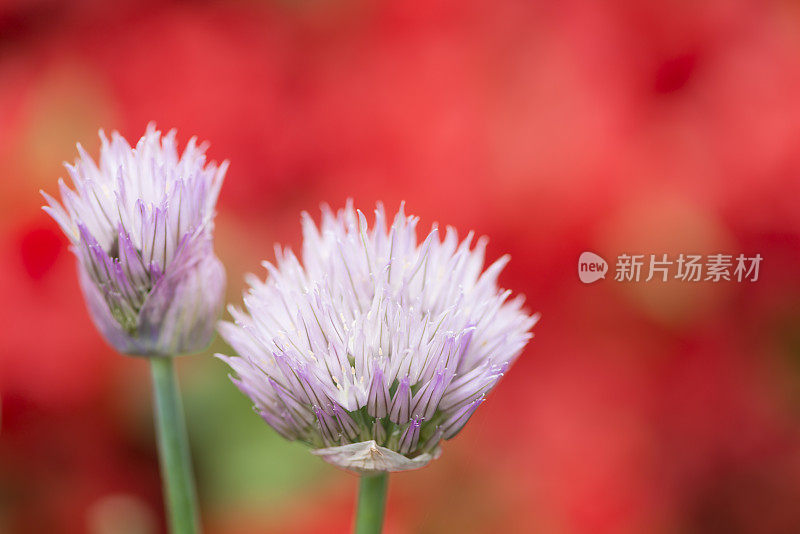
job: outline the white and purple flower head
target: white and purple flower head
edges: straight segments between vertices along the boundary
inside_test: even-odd
[[[101,150],[97,164],[78,144],[79,157],[73,165],[66,164],[75,190],[58,180],[63,206],[51,196],[43,193],[49,205],[44,208],[60,226],[70,240],[77,259],[81,286],[94,322],[109,342],[121,353],[152,356],[168,356],[200,350],[211,341],[224,299],[225,270],[213,252],[213,230],[215,205],[228,164],[206,163],[206,144],[198,145],[191,139],[182,154],[178,153],[174,130],[163,136],[151,123],[134,149],[115,131],[109,140],[100,130]]]
[[[439,454],[439,441],[455,437],[526,344],[536,319],[522,310],[522,297],[508,300],[511,292],[498,289],[497,277],[509,258],[503,257],[483,271],[486,240],[482,237],[472,249],[473,233],[459,243],[455,230],[448,228],[442,241],[435,225],[422,244],[417,244],[417,218],[404,215],[402,205],[389,230],[383,207],[378,205],[374,227],[369,230],[365,216],[349,204],[337,213],[323,206],[321,229],[304,213],[302,264],[290,250],[276,247],[277,264],[264,263],[269,273],[265,283],[250,275],[244,299],[245,311],[230,306],[235,323],[221,322],[218,330],[240,357],[219,356],[235,370],[234,382],[252,401],[262,418],[287,439],[304,441],[316,449],[313,453],[336,465],[361,472],[406,470],[421,467]]]

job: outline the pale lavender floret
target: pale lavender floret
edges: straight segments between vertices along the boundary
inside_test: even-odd
[[[409,420],[410,413],[411,393],[409,376],[403,376],[400,380],[396,391],[393,397],[391,409],[389,414],[389,418],[393,423],[402,424]]]
[[[174,130],[164,136],[151,124],[134,149],[115,131],[110,140],[100,130],[101,148],[97,163],[78,145],[79,156],[74,165],[66,164],[74,190],[59,179],[61,203],[43,191],[48,204],[44,208],[60,226],[69,239],[78,261],[79,279],[94,323],[109,342],[121,353],[154,356],[164,356],[197,351],[209,343],[222,306],[226,272],[213,251],[213,222],[217,198],[228,164],[206,163],[205,144],[198,146],[194,138],[190,140],[182,154],[178,153]]]
[[[449,439],[457,434],[466,423],[480,404],[484,401],[484,397],[480,397],[462,406],[454,412],[450,411],[450,415],[439,427],[442,432],[443,439]]]
[[[407,428],[403,431],[396,451],[402,454],[407,454],[414,451],[417,447],[422,419],[423,418],[415,416],[408,424]]]
[[[276,263],[264,263],[269,275],[263,282],[250,274],[243,309],[229,307],[234,322],[220,322],[219,331],[240,357],[219,356],[233,368],[235,384],[252,400],[264,419],[285,437],[306,442],[317,449],[313,452],[338,465],[360,471],[409,469],[424,465],[438,454],[440,441],[456,435],[523,349],[536,319],[522,310],[522,297],[509,300],[511,292],[498,289],[497,277],[508,260],[504,256],[484,270],[485,238],[474,243],[471,233],[461,242],[452,228],[447,229],[443,239],[435,225],[420,245],[416,236],[417,218],[404,215],[402,207],[389,226],[382,205],[377,207],[375,224],[369,229],[365,216],[349,205],[336,214],[324,207],[320,228],[304,213],[302,262],[288,249],[276,248]]]
[[[374,364],[373,374],[369,391],[368,396],[367,410],[370,415],[377,418],[381,418],[386,415],[391,404],[391,399],[389,389],[386,383],[383,372],[376,360]]]

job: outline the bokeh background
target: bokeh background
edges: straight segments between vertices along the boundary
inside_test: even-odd
[[[427,229],[434,221],[490,236],[489,259],[512,254],[501,284],[527,296],[529,309],[543,313],[533,342],[465,429],[429,467],[392,478],[386,533],[726,533],[790,534],[800,532],[800,18],[800,5],[792,1],[488,1],[372,2],[364,0],[290,0],[214,2],[4,0],[0,10],[0,533],[163,533],[164,529],[146,362],[115,355],[94,331],[84,307],[66,240],[41,210],[40,187],[53,192],[77,141],[98,154],[97,128],[117,129],[135,143],[148,121],[211,141],[210,157],[232,161],[219,206],[216,247],[229,272],[228,301],[239,302],[244,274],[273,256],[273,242],[299,246],[301,209],[317,215],[321,201],[339,208],[349,196],[366,212],[380,199],[393,211],[402,199]],[[281,439],[255,415],[211,354],[226,347],[218,340],[207,354],[180,359],[180,370],[207,533],[339,533],[350,529],[357,480]],[[579,283],[576,260],[585,249],[613,260],[619,253],[759,253],[765,258],[756,283]]]

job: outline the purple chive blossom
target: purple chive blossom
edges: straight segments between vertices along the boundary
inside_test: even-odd
[[[304,213],[302,264],[289,249],[276,248],[277,264],[264,263],[269,275],[265,282],[249,276],[249,289],[244,296],[244,309],[230,307],[235,323],[220,322],[219,331],[240,357],[219,356],[235,370],[234,382],[254,402],[257,412],[285,438],[307,442],[328,462],[359,471],[395,471],[420,467],[439,454],[439,441],[455,437],[526,344],[536,319],[523,311],[521,296],[509,301],[511,292],[498,289],[497,277],[509,258],[503,257],[484,270],[485,238],[472,247],[473,235],[460,242],[450,227],[442,240],[435,225],[420,245],[416,236],[417,218],[404,215],[402,207],[389,228],[382,205],[377,207],[375,225],[370,229],[363,214],[349,206],[335,214],[324,207],[320,228]]]
[[[197,351],[209,344],[222,306],[225,281],[224,267],[214,254],[212,240],[216,202],[228,163],[206,163],[206,143],[198,146],[192,138],[181,155],[178,151],[174,130],[164,136],[151,124],[134,149],[115,131],[110,140],[100,130],[101,150],[97,164],[78,144],[79,157],[73,165],[66,164],[74,190],[59,179],[61,203],[43,192],[48,204],[44,208],[60,226],[70,240],[78,262],[79,279],[93,320],[106,339],[121,353],[154,356],[164,356]]]

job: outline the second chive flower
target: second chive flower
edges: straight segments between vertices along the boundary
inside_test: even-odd
[[[302,263],[288,250],[276,249],[277,264],[264,263],[270,274],[264,283],[251,276],[244,300],[246,311],[230,307],[235,323],[221,322],[219,330],[241,357],[220,356],[236,371],[234,382],[253,401],[262,418],[287,439],[304,441],[316,449],[312,451],[335,465],[361,472],[396,471],[419,468],[438,455],[440,440],[455,437],[526,344],[536,319],[523,312],[521,297],[509,301],[510,292],[497,288],[497,277],[507,260],[505,256],[483,271],[485,238],[472,248],[472,233],[460,243],[450,227],[442,240],[435,226],[421,245],[416,240],[417,218],[398,212],[389,230],[382,206],[377,206],[375,226],[370,230],[363,214],[349,206],[335,214],[324,208],[321,229],[304,213]]]
[[[75,189],[71,189],[60,179],[59,184],[63,206],[51,196],[43,193],[49,205],[44,208],[56,221],[70,240],[78,261],[80,282],[93,320],[106,339],[121,353],[149,356],[168,356],[200,350],[209,343],[223,303],[225,280],[224,267],[214,254],[212,236],[216,202],[228,164],[205,163],[205,145],[196,145],[195,139],[190,140],[182,154],[178,153],[174,130],[164,136],[151,124],[135,148],[131,148],[122,136],[115,131],[109,141],[101,130],[101,153],[97,163],[78,145],[80,158],[67,167]]]

